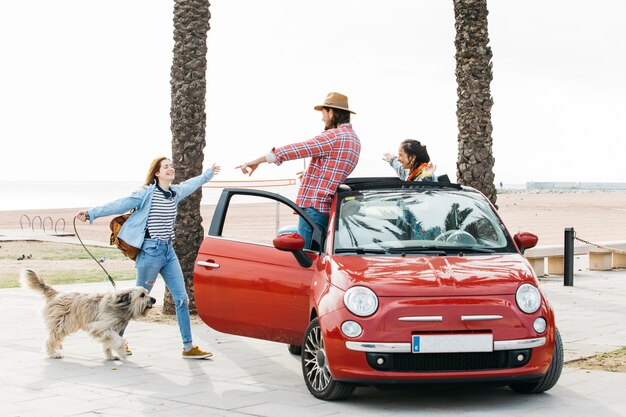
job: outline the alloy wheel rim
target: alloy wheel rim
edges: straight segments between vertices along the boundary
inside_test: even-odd
[[[311,387],[317,391],[322,391],[327,388],[331,381],[331,377],[327,365],[325,350],[320,327],[318,325],[308,333],[304,348],[303,357],[307,381]]]

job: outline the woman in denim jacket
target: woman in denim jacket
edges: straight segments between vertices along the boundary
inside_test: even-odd
[[[129,196],[111,202],[107,204],[78,212],[76,218],[83,222],[87,220],[91,223],[99,217],[125,213],[132,209],[136,209],[121,228],[118,237],[130,245],[141,249],[136,259],[136,285],[151,290],[159,272],[171,294],[176,307],[176,315],[183,343],[182,358],[203,359],[213,355],[209,352],[203,351],[192,343],[188,296],[180,263],[173,248],[174,228],[178,204],[219,172],[221,167],[214,165],[199,176],[190,179],[180,184],[172,184],[175,177],[175,170],[171,161],[165,157],[158,157],[151,164],[144,186]],[[133,354],[126,345],[127,354]]]

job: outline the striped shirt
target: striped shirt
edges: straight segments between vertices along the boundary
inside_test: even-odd
[[[172,191],[166,193],[171,197],[166,197],[161,188],[157,186],[153,193],[152,200],[147,222],[147,227],[150,238],[153,239],[165,240],[174,239],[174,228],[177,212],[177,207]]]
[[[280,165],[283,161],[312,157],[311,161],[302,179],[296,202],[302,208],[311,207],[326,215],[330,213],[331,200],[339,184],[343,182],[354,169],[358,161],[360,152],[360,141],[350,123],[345,123],[336,128],[327,130],[310,140],[281,147],[272,150],[276,157],[275,164]]]

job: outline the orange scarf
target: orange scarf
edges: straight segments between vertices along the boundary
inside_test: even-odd
[[[429,166],[429,163],[422,163],[416,168],[415,168],[409,172],[405,181],[413,181],[418,180],[421,175],[422,175],[424,170]]]

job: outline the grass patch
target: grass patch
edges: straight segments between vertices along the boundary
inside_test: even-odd
[[[34,270],[47,282],[53,285],[109,281],[107,276],[97,262],[92,259],[81,245],[51,242],[31,241],[2,241],[0,245],[0,288],[11,288],[19,286],[19,273],[21,269],[26,268]],[[114,248],[87,246],[96,259],[105,258],[102,265],[116,281],[120,280],[133,280],[135,276],[135,263],[123,256],[120,251]],[[16,260],[23,255],[27,258],[21,260]]]
[[[566,365],[570,367],[575,367],[583,369],[596,370],[601,370],[611,372],[626,372],[626,346],[614,351],[602,353],[590,358],[587,358],[569,362]]]
[[[29,259],[42,260],[66,261],[85,260],[93,260],[81,245],[77,244],[72,244],[38,241],[6,241],[0,243],[0,260],[14,260],[23,255],[32,257]],[[117,248],[111,247],[111,248],[87,245],[87,247],[97,260],[103,257],[112,260],[123,260],[127,259]]]
[[[70,275],[65,271],[28,268],[35,270],[49,285],[59,285],[81,283],[91,283],[108,281],[108,277],[101,269],[92,271],[90,270],[72,271]],[[19,281],[19,272],[14,274],[2,275],[0,281],[0,288],[15,288],[20,286]],[[114,281],[134,280],[134,267],[130,274],[124,276],[108,271]]]

